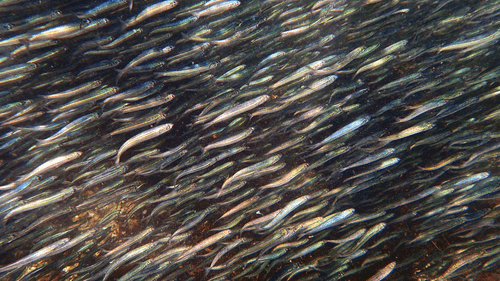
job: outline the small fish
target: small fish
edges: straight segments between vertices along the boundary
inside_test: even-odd
[[[115,270],[123,264],[139,255],[144,255],[150,253],[159,247],[157,242],[153,242],[144,245],[133,250],[127,253],[118,259],[109,266],[108,265],[104,278],[103,276],[103,281],[107,280],[109,277],[113,272]]]
[[[273,182],[260,187],[258,188],[262,191],[264,190],[278,187],[288,183],[305,171],[308,166],[308,164],[301,164],[293,169],[288,173],[284,175],[279,179]]]
[[[368,281],[380,281],[384,279],[389,275],[391,274],[396,265],[396,262],[392,262],[390,263],[380,270],[374,275],[367,280]]]
[[[147,7],[138,14],[137,16],[133,17],[122,24],[122,29],[125,29],[131,27],[140,23],[149,18],[164,12],[168,10],[172,9],[178,5],[178,2],[175,0],[165,0],[167,1],[163,1],[159,2]]]
[[[78,18],[82,18],[82,19],[86,18],[95,17],[99,15],[100,14],[115,10],[116,10],[122,6],[126,5],[127,1],[128,0],[108,0],[99,5],[96,6],[88,10],[87,11],[77,15]]]
[[[73,97],[82,93],[84,93],[96,88],[102,85],[102,81],[101,80],[97,80],[95,81],[91,81],[65,91],[59,93],[47,95],[44,96],[44,98],[49,99],[61,99]]]
[[[172,51],[175,48],[172,46],[165,46],[167,47],[159,48],[155,48],[145,51],[132,60],[121,70],[116,70],[118,71],[117,82],[122,77],[129,71],[134,67],[143,63],[147,61],[166,54]]]
[[[100,114],[96,113],[91,113],[86,115],[85,115],[76,119],[69,123],[49,138],[38,140],[38,143],[41,144],[48,143],[64,136],[68,134],[73,131],[80,129],[89,123],[98,119]]]
[[[143,231],[136,235],[137,236],[132,237],[122,244],[106,253],[105,257],[112,257],[123,249],[124,249],[130,246],[135,243],[137,243],[153,233],[155,229],[154,227],[148,227]]]
[[[437,48],[437,52],[439,53],[445,51],[447,51],[465,49],[465,51],[474,49],[485,45],[500,38],[500,32],[498,31],[491,33],[482,35],[469,39],[468,39],[447,45]]]
[[[216,148],[227,146],[234,144],[243,140],[249,136],[255,129],[251,127],[239,133],[223,139],[223,140],[213,143],[208,145],[202,149],[202,154],[204,154],[209,150]]]
[[[232,230],[224,230],[207,238],[203,240],[197,244],[193,246],[188,250],[181,254],[177,259],[179,261],[189,257],[190,256],[205,248],[210,246],[216,243],[232,234]]]
[[[279,223],[283,218],[308,201],[311,197],[307,195],[305,195],[294,200],[289,203],[282,209],[280,211],[268,224],[262,227],[262,230],[267,230],[273,227]]]
[[[224,121],[241,114],[251,110],[257,107],[265,102],[269,100],[270,97],[267,95],[263,95],[247,101],[240,104],[234,106],[230,108],[220,115],[215,118],[215,119],[204,125],[203,124],[203,129],[205,129],[213,125]]]
[[[431,129],[435,126],[435,124],[431,122],[426,122],[419,124],[404,130],[398,133],[384,137],[378,139],[384,142],[388,142],[401,139],[404,138],[423,132],[427,131]]]
[[[347,134],[356,130],[362,126],[369,122],[370,118],[369,116],[364,116],[360,118],[359,118],[345,126],[340,129],[326,138],[324,140],[313,146],[313,149],[322,146],[327,143],[335,140]]]
[[[60,192],[56,193],[51,196],[41,199],[29,202],[30,203],[23,204],[13,209],[6,214],[3,219],[4,223],[5,223],[12,217],[19,214],[35,209],[41,208],[48,205],[53,204],[59,201],[61,201],[73,195],[76,191],[75,187],[70,187],[60,191]]]
[[[121,155],[130,148],[138,144],[154,138],[159,136],[167,132],[172,129],[173,125],[169,123],[163,125],[157,126],[143,132],[142,132],[131,138],[124,143],[122,145],[118,151],[116,158],[115,165],[119,165]]]
[[[216,3],[210,6],[205,9],[195,12],[192,12],[192,15],[198,18],[209,16],[215,14],[222,12],[224,12],[237,7],[241,4],[240,1],[223,1],[225,2]]]
[[[35,252],[30,254],[27,256],[9,265],[4,266],[0,268],[0,272],[4,272],[9,271],[20,268],[35,262],[41,259],[49,257],[57,253],[56,251],[68,243],[71,240],[68,238],[64,238],[57,241]]]
[[[61,166],[82,156],[82,152],[74,152],[69,154],[57,157],[46,162],[35,169],[31,172],[27,174],[20,177],[17,181],[17,182],[21,183],[36,175],[39,175],[47,172],[48,171],[55,169]]]
[[[380,59],[365,65],[358,69],[353,77],[353,78],[357,76],[360,73],[377,68],[382,66],[391,60],[395,58],[393,55],[388,55]]]
[[[332,214],[326,217],[322,218],[316,223],[305,229],[304,235],[303,233],[302,236],[305,236],[313,234],[326,229],[334,226],[353,215],[355,213],[355,209],[351,208],[344,211]]]

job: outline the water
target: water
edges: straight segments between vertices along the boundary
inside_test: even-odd
[[[0,32],[0,105],[12,105],[1,109],[0,175],[3,199],[0,212],[3,222],[0,232],[1,266],[8,265],[62,238],[74,239],[93,228],[97,232],[60,253],[43,257],[1,274],[7,280],[102,280],[115,280],[143,265],[136,277],[143,280],[216,280],[218,275],[227,280],[247,278],[255,280],[366,280],[394,261],[397,265],[385,280],[496,280],[497,265],[498,147],[498,35],[499,15],[496,1],[244,1],[217,14],[204,16],[186,25],[180,22],[205,9],[198,1],[181,1],[175,6],[124,29],[121,25],[157,2],[134,1],[131,11],[125,2],[96,15],[81,16],[102,2],[90,1],[23,1],[0,5],[3,27]],[[244,251],[274,238],[281,230],[354,207],[355,215],[326,230],[302,237],[300,232],[276,244],[307,242],[299,246],[289,246],[285,255],[265,261],[274,247],[243,256]],[[282,155],[272,172],[245,178],[246,184],[227,194],[220,192],[223,182],[240,170],[270,157],[265,154],[279,145],[295,139],[300,141],[277,152]],[[240,232],[246,223],[284,208],[289,203],[306,194],[312,198],[284,217],[283,223],[268,231],[262,227]],[[77,151],[83,154],[77,158],[37,174],[42,183],[17,192],[19,179],[47,161]],[[328,243],[313,252],[291,260],[300,251],[320,241],[344,238],[361,229],[369,229],[382,222],[385,227],[361,244],[356,240],[339,245]],[[196,246],[231,222],[231,235],[198,251],[186,260],[175,260],[182,252],[156,262],[167,251]],[[174,124],[170,131],[127,149],[115,166],[116,151],[128,140],[147,129],[166,123]],[[205,125],[234,106],[267,94],[270,99],[224,121]],[[98,118],[69,131],[52,144],[42,145],[38,140],[46,139],[77,118],[95,112]],[[51,196],[70,186],[75,188],[73,195],[24,212],[17,208]],[[322,146],[314,146],[363,115],[371,118],[366,124]],[[214,265],[221,266],[237,258],[232,264],[206,272],[215,256],[228,243],[244,237],[250,241],[231,250]],[[104,255],[151,226],[154,232],[111,258]],[[250,128],[256,128],[249,136],[204,153],[203,148]],[[58,99],[44,97],[84,85],[99,80],[102,86]],[[109,271],[118,260],[144,244],[158,242],[159,247],[126,260],[123,264]],[[173,233],[197,219],[209,207],[211,211],[186,232],[189,236],[176,242],[165,243]],[[259,187],[278,181],[302,164],[313,166],[275,188],[259,191]],[[109,102],[105,99],[141,85],[154,80],[154,87]],[[117,134],[117,130],[160,113],[165,116],[129,132]],[[388,148],[395,149],[390,155],[345,170],[341,169]],[[63,25],[74,31],[52,34],[47,42],[36,39],[43,30]],[[426,121],[434,125],[409,136],[394,136]],[[221,220],[221,216],[250,197],[256,199],[244,209]],[[333,83],[315,91],[314,83],[328,75],[339,76]],[[175,48],[166,54],[157,54],[134,64],[147,50],[157,52],[168,45]],[[473,174],[488,172],[487,177],[467,185],[455,185]],[[125,33],[138,28],[142,29],[113,48],[105,47]],[[206,161],[212,164],[175,180],[179,173]],[[117,87],[117,93],[96,98],[96,89]],[[311,93],[288,104],[282,101],[309,89]],[[221,160],[214,157],[237,147],[245,148]],[[172,155],[156,158],[148,157],[184,145]],[[160,26],[177,21],[177,28],[160,32]],[[54,17],[27,18],[58,9]],[[291,221],[292,216],[316,206],[322,206]],[[34,126],[58,124],[56,128],[34,130]],[[108,19],[99,28],[91,29],[99,19]],[[394,165],[382,166],[390,158],[398,159]],[[303,68],[303,73],[290,79],[292,73]],[[451,270],[456,261],[465,261],[455,270]],[[282,57],[263,59],[282,51]],[[144,103],[150,105],[141,110],[133,107]],[[435,100],[443,104],[426,109]],[[256,114],[265,109],[277,109],[265,114]],[[298,120],[306,111],[313,115]],[[127,69],[119,79],[118,70]],[[211,170],[223,165],[228,165],[219,171]],[[147,155],[134,160],[141,152]]]

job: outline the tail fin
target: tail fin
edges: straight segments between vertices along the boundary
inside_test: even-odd
[[[123,76],[126,72],[125,73],[125,69],[118,70],[120,69],[116,69],[114,70],[118,72],[118,74],[116,79],[116,83],[117,85],[119,81]]]
[[[124,20],[119,19],[121,27],[120,28],[120,29],[122,32],[128,28],[129,27],[127,23],[128,22],[122,21]]]

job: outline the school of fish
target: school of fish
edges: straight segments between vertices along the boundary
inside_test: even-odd
[[[243,280],[497,280],[500,273],[500,0],[151,0],[45,0],[0,0],[0,280]]]

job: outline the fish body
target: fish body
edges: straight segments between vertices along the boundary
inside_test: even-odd
[[[167,0],[165,1],[161,1],[157,3],[147,7],[143,10],[136,16],[130,19],[123,23],[123,29],[131,27],[136,25],[149,18],[166,11],[172,9],[178,5],[178,2],[175,0]]]
[[[153,128],[140,133],[126,141],[127,142],[123,143],[119,150],[118,150],[116,158],[115,165],[119,165],[121,155],[130,148],[138,144],[157,137],[167,132],[171,129],[173,125],[169,123],[166,124],[154,127]]]

